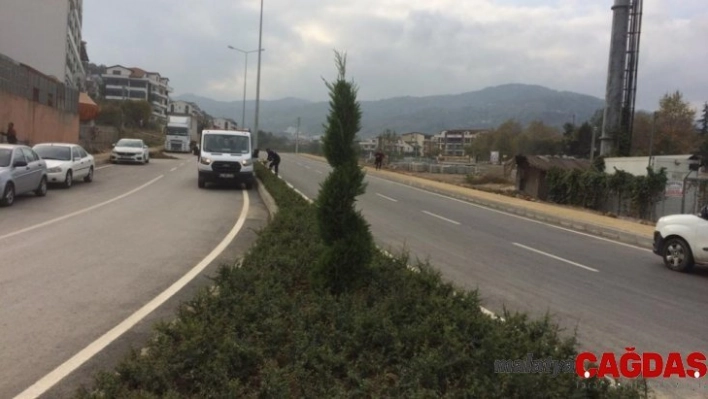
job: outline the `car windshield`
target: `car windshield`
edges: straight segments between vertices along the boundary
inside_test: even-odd
[[[247,136],[241,136],[222,134],[207,134],[204,139],[204,152],[217,153],[244,154],[250,153],[250,138]]]
[[[143,143],[141,141],[137,140],[121,140],[115,145],[118,147],[126,147],[141,148],[143,147]]]
[[[167,135],[182,136],[188,136],[189,133],[187,128],[181,127],[167,127]]]
[[[12,150],[4,148],[0,148],[0,167],[6,167],[10,166],[12,151]]]
[[[71,148],[67,146],[57,146],[41,145],[33,148],[38,155],[42,158],[46,160],[59,160],[66,161],[71,160]]]

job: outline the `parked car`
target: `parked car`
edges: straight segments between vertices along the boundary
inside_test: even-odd
[[[67,143],[42,143],[34,146],[33,150],[46,161],[47,166],[48,180],[49,183],[61,183],[66,189],[72,186],[75,179],[82,179],[86,182],[93,181],[95,166],[94,157],[79,145]]]
[[[657,221],[654,234],[653,252],[661,257],[666,267],[672,270],[683,272],[690,271],[695,264],[708,264],[708,206],[704,206],[699,215],[691,214],[679,214],[662,217]]]
[[[34,151],[29,147],[24,145],[10,144],[0,144],[0,206],[10,206],[14,204],[16,196],[31,192],[41,197],[45,196],[47,192],[47,167],[46,162]]]
[[[118,163],[122,162],[147,164],[150,160],[149,148],[142,139],[133,139],[125,138],[119,140],[113,147],[110,160],[111,163]]]

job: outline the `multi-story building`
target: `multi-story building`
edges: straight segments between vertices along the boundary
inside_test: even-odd
[[[148,72],[142,69],[134,67],[130,68],[119,65],[115,65],[107,68],[106,73],[101,76],[104,86],[105,100],[142,100],[147,101],[151,104],[154,118],[164,120],[168,112],[168,105],[170,104],[169,93],[173,90],[169,85],[169,79],[156,72]]]
[[[196,103],[179,100],[170,103],[169,110],[169,114],[191,115],[197,118],[200,118],[204,116],[204,113]]]
[[[46,75],[51,76],[70,87],[84,91],[85,75],[83,64],[85,51],[81,49],[85,44],[82,39],[83,0],[0,0],[0,49],[1,53],[33,68]]]
[[[213,123],[218,129],[227,130],[237,130],[237,124],[233,119],[229,118],[214,118]]]
[[[431,150],[439,153],[444,156],[461,157],[465,155],[465,147],[469,146],[472,142],[482,134],[489,132],[483,129],[462,129],[460,130],[446,130],[434,136],[430,139],[430,143],[427,147]]]

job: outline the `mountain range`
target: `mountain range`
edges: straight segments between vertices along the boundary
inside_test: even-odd
[[[520,84],[507,84],[459,94],[418,97],[397,97],[374,101],[360,101],[362,116],[360,138],[374,137],[388,128],[399,133],[416,132],[434,134],[443,130],[492,128],[512,118],[524,125],[536,119],[550,125],[559,127],[574,120],[581,123],[591,118],[597,110],[604,107],[605,101],[593,96],[567,91],[557,91],[543,86]],[[328,102],[315,102],[297,98],[285,98],[277,100],[261,100],[259,130],[275,133],[292,132],[297,124],[298,116],[301,121],[300,130],[302,134],[316,136],[322,134],[329,108]],[[172,99],[193,102],[212,116],[233,118],[240,126],[242,113],[242,101],[223,102],[191,94],[183,94]],[[255,101],[246,101],[246,126],[253,126]]]

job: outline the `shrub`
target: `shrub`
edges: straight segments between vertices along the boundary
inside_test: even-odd
[[[466,175],[466,183],[473,185],[496,184],[512,184],[509,180],[502,176],[489,174],[485,174],[480,176],[470,175]]]
[[[631,384],[611,390],[603,380],[580,381],[574,374],[502,374],[494,371],[495,359],[524,359],[529,352],[536,358],[572,359],[576,354],[574,336],[565,337],[548,316],[535,321],[522,314],[504,313],[505,321],[491,319],[480,311],[477,291],[456,291],[454,286],[444,282],[428,264],[419,264],[419,274],[407,270],[408,257],[389,258],[376,251],[372,255],[370,285],[336,296],[311,288],[309,268],[326,248],[319,235],[317,210],[259,164],[256,172],[278,203],[279,211],[237,267],[222,266],[214,280],[215,286],[205,290],[181,307],[176,322],[159,324],[145,352],[135,350],[112,372],[100,372],[93,388],[80,390],[78,398],[126,397],[161,398],[246,397],[429,397],[532,398],[640,398],[639,390]]]

